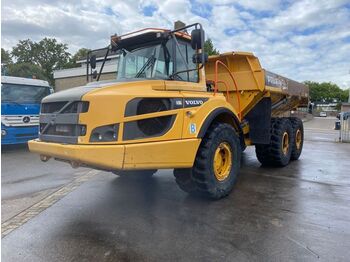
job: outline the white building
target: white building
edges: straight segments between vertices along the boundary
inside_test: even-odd
[[[79,67],[59,70],[54,70],[55,90],[56,92],[70,88],[84,85],[88,82],[86,76],[87,74],[86,59],[78,61],[75,62],[80,65]],[[109,55],[105,63],[101,76],[100,80],[116,79],[116,77],[118,62],[118,55]],[[97,65],[95,70],[99,73],[104,57],[105,56],[101,52],[97,58]],[[91,75],[89,77],[89,81],[93,81]],[[91,68],[89,68],[89,74],[91,73]]]

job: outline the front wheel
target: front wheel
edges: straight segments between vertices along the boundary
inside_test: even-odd
[[[207,196],[213,199],[219,199],[225,197],[231,192],[237,177],[240,165],[241,153],[241,148],[238,136],[232,126],[224,123],[219,123],[213,125],[208,131],[202,141],[197,153],[194,165],[191,169],[175,169],[174,173],[177,183],[182,190],[192,194],[198,194]]]

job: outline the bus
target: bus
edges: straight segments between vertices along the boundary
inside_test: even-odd
[[[27,143],[27,141],[38,137],[39,114],[41,99],[54,92],[47,81],[34,79],[6,76],[2,76],[1,79],[1,145],[22,144]]]

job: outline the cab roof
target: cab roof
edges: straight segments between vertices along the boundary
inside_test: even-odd
[[[112,41],[118,44],[118,46],[122,47],[126,49],[133,48],[136,46],[145,45],[143,44],[150,43],[155,41],[159,41],[166,33],[170,33],[172,31],[167,29],[151,28],[146,28],[136,31],[132,32],[119,36],[115,35],[111,36],[111,41]],[[189,34],[185,32],[175,32],[174,34],[178,37],[182,38],[186,40],[190,40],[191,38]]]
[[[22,85],[42,86],[49,87],[49,83],[48,82],[43,80],[26,78],[18,77],[6,76],[2,76],[1,79],[1,83],[15,84]]]

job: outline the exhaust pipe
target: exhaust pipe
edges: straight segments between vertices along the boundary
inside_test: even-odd
[[[46,162],[52,157],[44,155],[40,155],[40,159],[42,162]]]

